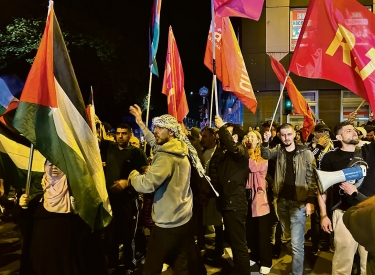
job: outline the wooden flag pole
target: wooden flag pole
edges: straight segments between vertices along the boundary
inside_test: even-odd
[[[274,112],[273,115],[271,122],[270,129],[269,127],[269,132],[271,132],[272,127],[275,117],[277,111],[282,97],[285,86],[290,73],[290,71],[288,71],[284,81],[283,85],[280,90],[280,95]]]
[[[211,0],[211,13],[212,19],[211,24],[212,40],[211,38],[212,46],[213,70],[213,84],[215,96],[215,103],[216,111],[216,115],[221,116],[219,115],[218,100],[217,88],[216,69],[216,63],[215,36],[215,19],[214,4],[213,0]]]
[[[33,158],[34,151],[34,147],[33,143],[31,143],[30,150],[29,161],[28,165],[28,169],[26,181],[25,193],[28,197],[30,193],[31,178],[31,174]],[[28,208],[28,206],[24,206],[21,208],[26,209]]]
[[[364,104],[365,100],[364,99],[354,112],[356,113],[362,106]]]
[[[151,65],[150,69],[149,86],[147,102],[146,119],[145,124],[148,129],[149,114],[150,104],[151,91],[152,81],[152,66],[154,65]],[[146,152],[146,141],[144,144],[144,152]]]
[[[308,106],[310,111],[313,117],[316,122],[319,122],[320,120],[313,111],[309,105]]]
[[[30,153],[28,166],[28,170],[26,182],[25,194],[28,195],[29,195],[30,191],[31,175],[32,166],[34,150],[34,146],[32,142],[30,148]]]

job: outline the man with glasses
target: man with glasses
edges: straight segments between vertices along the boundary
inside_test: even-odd
[[[356,146],[359,142],[357,133],[350,121],[344,121],[336,125],[334,129],[337,138],[341,143],[341,148],[337,148],[323,155],[320,162],[320,170],[327,171],[338,171],[353,165],[354,160],[365,162],[368,164],[367,175],[358,189],[355,185],[349,182],[344,182],[334,185],[328,189],[326,193],[317,195],[320,207],[321,227],[325,232],[330,233],[334,232],[334,240],[335,250],[332,262],[332,274],[351,274],[352,266],[354,255],[358,247],[361,260],[361,274],[366,274],[366,267],[367,251],[355,241],[351,234],[344,225],[342,217],[345,212],[350,206],[355,205],[366,198],[375,194],[375,186],[374,182],[375,172],[375,143],[366,144],[361,147]],[[328,218],[332,215],[332,221]]]
[[[106,183],[109,197],[113,212],[113,218],[111,223],[107,229],[106,235],[108,243],[107,255],[110,269],[116,269],[118,265],[119,251],[119,245],[123,244],[125,267],[127,274],[132,274],[134,267],[132,262],[133,254],[131,243],[134,235],[135,216],[137,215],[137,194],[129,192],[125,189],[128,177],[131,171],[136,170],[142,172],[142,167],[148,166],[147,158],[145,154],[142,150],[131,145],[130,140],[132,136],[132,129],[128,124],[122,123],[117,126],[115,134],[116,142],[109,141],[103,139],[100,144],[102,150],[106,152],[106,168]]]

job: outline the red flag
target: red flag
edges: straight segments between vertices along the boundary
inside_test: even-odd
[[[375,15],[357,1],[353,0],[311,0],[307,12],[304,22],[289,69],[291,71],[298,75],[310,78],[320,78],[330,80],[344,86],[370,103],[373,110],[375,106]]]
[[[215,37],[216,71],[218,79],[222,82],[223,90],[230,91],[250,110],[254,113],[256,113],[257,103],[249,77],[246,68],[241,51],[229,18],[223,16],[223,18],[216,16],[215,19]],[[213,72],[212,63],[213,63],[212,56],[212,32],[210,31],[209,33],[204,60],[204,64]]]
[[[168,46],[166,62],[163,83],[162,93],[168,97],[168,113],[173,116],[181,123],[189,111],[185,92],[184,87],[184,75],[179,53],[178,50],[174,35],[173,34],[172,28],[170,25],[169,29]]]
[[[254,20],[258,20],[261,14],[263,6],[264,0],[214,0],[214,9],[217,16],[224,17],[230,17],[228,16],[249,18]]]
[[[285,86],[287,90],[289,96],[297,113],[304,115],[304,120],[302,132],[302,138],[306,141],[314,127],[314,122],[311,111],[306,101],[302,95],[298,90],[291,79],[288,75],[288,79]],[[278,79],[281,83],[284,83],[287,74],[282,64],[278,61],[272,56],[270,54],[271,64],[272,68],[276,75]]]

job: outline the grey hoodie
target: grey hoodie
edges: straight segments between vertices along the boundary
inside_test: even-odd
[[[150,193],[155,192],[153,204],[152,218],[157,226],[164,228],[171,228],[180,226],[188,222],[192,216],[192,205],[193,201],[192,192],[190,188],[190,177],[191,167],[188,158],[188,148],[186,144],[175,138],[159,147],[154,157],[149,170],[146,174],[142,175],[135,171],[131,172],[129,176],[131,183],[135,190],[141,193]],[[151,141],[148,143],[153,144],[153,136],[147,134],[146,139]]]

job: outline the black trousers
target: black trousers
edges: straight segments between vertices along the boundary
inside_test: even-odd
[[[132,260],[133,258],[132,241],[134,237],[135,225],[136,220],[134,218],[137,213],[137,209],[135,200],[128,200],[121,202],[115,201],[112,203],[113,217],[111,223],[107,227],[105,231],[106,239],[107,252],[108,262],[109,267],[118,267],[119,249],[119,245],[123,243],[123,249],[124,263],[126,268],[130,269],[134,267]]]
[[[260,263],[260,266],[268,267],[272,267],[272,248],[269,237],[271,233],[270,218],[270,214],[258,217],[252,217],[251,205],[246,220],[247,239],[247,243],[250,250],[250,260]]]
[[[195,233],[197,237],[197,242],[198,246],[200,249],[205,248],[205,228],[206,228],[203,224],[203,207],[201,203],[197,200],[194,200],[193,205],[193,217],[194,223]]]
[[[172,268],[174,274],[183,275],[202,275],[207,273],[197,246],[195,245],[194,238],[194,223],[192,218],[189,222],[181,226],[173,228],[162,228],[155,225],[152,229],[148,241],[148,242],[143,275],[153,275],[160,274],[164,263],[169,264]]]
[[[219,226],[214,226],[215,230],[215,250],[219,252],[219,253],[223,253],[224,251],[224,232],[223,225]]]
[[[250,270],[248,249],[246,239],[246,211],[222,211],[225,229],[228,233],[233,254],[234,268],[236,275],[246,275],[250,274]]]

